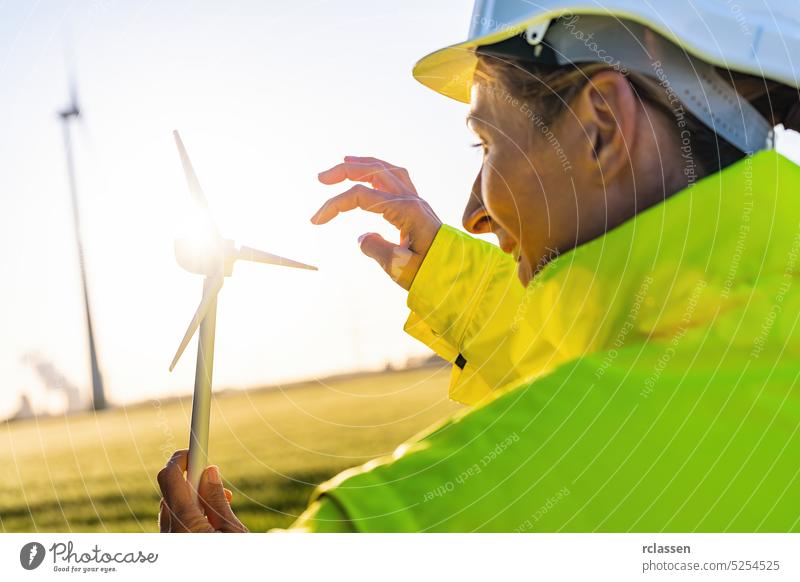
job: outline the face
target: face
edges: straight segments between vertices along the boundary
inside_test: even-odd
[[[635,105],[616,94],[628,87],[626,81],[610,79],[611,86],[605,88],[601,80],[581,92],[553,119],[544,118],[531,102],[516,97],[498,85],[480,81],[473,85],[468,125],[478,138],[483,149],[483,161],[463,216],[464,226],[472,233],[495,233],[502,249],[518,258],[518,277],[525,286],[545,264],[559,255],[601,234],[635,214],[637,198],[632,177],[634,139],[646,147],[647,140],[635,134],[630,122]],[[607,91],[599,100],[592,94],[598,91]],[[650,204],[639,198],[639,210]],[[649,189],[648,185],[640,181],[639,188]]]
[[[514,97],[502,87],[482,82],[473,86],[468,125],[478,138],[483,149],[482,167],[476,179],[464,216],[465,227],[472,232],[494,232],[503,251],[514,255],[518,262],[518,276],[525,286],[541,266],[567,248],[570,241],[577,237],[577,188],[573,189],[575,157],[569,133],[561,131],[567,120],[543,120],[530,104]]]

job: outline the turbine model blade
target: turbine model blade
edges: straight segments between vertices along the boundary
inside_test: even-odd
[[[210,232],[214,239],[222,239],[219,230],[211,215],[207,200],[200,184],[181,138],[178,131],[176,129],[173,133],[191,196],[197,206],[202,212],[203,216],[200,221],[202,228],[205,232]]]
[[[207,200],[198,180],[195,172],[179,133],[176,129],[173,134],[177,146],[187,182],[192,197],[198,205],[204,208],[208,208]]]
[[[317,267],[312,266],[285,258],[263,251],[244,246],[239,249],[236,258],[242,260],[282,266],[317,271]]]
[[[223,285],[224,279],[223,275],[219,274],[214,279],[207,293],[205,293],[186,332],[176,353],[169,368],[171,373],[185,349],[216,299],[219,292]]]

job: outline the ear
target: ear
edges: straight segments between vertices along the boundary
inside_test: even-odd
[[[624,75],[615,71],[605,70],[592,76],[580,92],[575,101],[575,109],[591,149],[590,153],[596,161],[600,179],[607,181],[615,177],[619,172],[632,165],[634,142],[638,120],[638,102],[632,87]]]

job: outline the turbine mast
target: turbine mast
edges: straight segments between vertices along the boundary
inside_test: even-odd
[[[102,376],[100,370],[96,348],[89,298],[84,255],[81,233],[76,178],[70,128],[72,120],[78,118],[81,114],[73,92],[69,107],[59,112],[62,125],[69,185],[80,272],[85,310],[90,357],[92,384],[92,409],[96,411],[107,409],[107,404]]]

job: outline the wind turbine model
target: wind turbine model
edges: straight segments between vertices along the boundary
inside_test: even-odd
[[[280,257],[266,252],[243,246],[237,248],[232,240],[223,239],[210,215],[207,202],[178,132],[174,131],[174,136],[191,196],[203,215],[207,237],[200,249],[190,240],[180,239],[175,242],[176,259],[179,265],[189,272],[205,276],[202,299],[169,368],[171,372],[199,326],[199,335],[193,400],[187,476],[196,500],[201,475],[207,464],[209,427],[217,300],[217,296],[223,285],[224,278],[232,275],[235,260],[242,260],[317,271],[315,267]]]
[[[92,406],[95,411],[106,409],[107,405],[102,377],[97,354],[90,305],[84,254],[81,233],[76,179],[70,129],[71,121],[75,119],[80,119],[81,113],[77,100],[77,93],[74,79],[70,79],[70,103],[66,108],[58,112],[62,124],[70,193],[80,272],[85,310],[90,358],[92,385]]]

